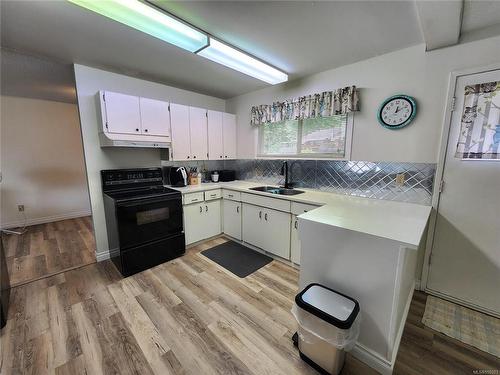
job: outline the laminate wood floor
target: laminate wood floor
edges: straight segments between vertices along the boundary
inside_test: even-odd
[[[25,233],[21,235],[3,234],[3,238],[10,281],[12,286],[18,285],[70,269],[83,266],[95,262],[95,240],[91,217],[84,217],[53,222],[27,227]]]
[[[301,360],[290,338],[296,330],[296,324],[290,311],[297,289],[298,271],[277,261],[272,262],[244,279],[239,279],[198,252],[227,241],[220,237],[201,244],[188,250],[185,256],[122,280],[111,261],[97,263],[12,289],[10,317],[2,336],[2,359],[0,370],[2,374],[173,374],[316,374]],[[427,330],[415,321],[421,312],[423,295],[417,294],[406,330],[396,370],[398,374],[434,374],[433,370],[443,370],[442,374],[455,374],[464,372],[470,358],[476,358],[469,369],[493,364],[486,357],[468,353],[464,346],[454,352],[444,338],[434,344],[435,336],[415,330]],[[342,374],[376,374],[371,369],[349,355]],[[432,357],[430,346],[438,345],[442,353]]]

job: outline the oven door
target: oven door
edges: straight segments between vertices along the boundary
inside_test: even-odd
[[[157,240],[176,234],[183,233],[182,198],[177,195],[172,197],[167,196],[154,198],[149,198],[133,201],[118,202],[116,210],[118,225],[120,247],[122,250]]]

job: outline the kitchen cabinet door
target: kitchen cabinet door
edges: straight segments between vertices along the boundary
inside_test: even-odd
[[[191,160],[190,126],[189,121],[189,107],[187,106],[171,103],[170,106],[171,131],[172,141],[172,151],[171,155],[173,160],[177,160],[182,161],[187,160]]]
[[[261,207],[243,203],[242,206],[242,237],[243,241],[258,247],[262,249],[264,244],[263,237],[267,235],[263,231],[263,218],[265,209]]]
[[[223,232],[228,235],[236,239],[241,240],[242,223],[241,212],[241,203],[235,201],[224,199],[223,202]]]
[[[218,111],[213,111],[209,110],[207,114],[208,120],[208,150],[209,160],[219,160],[223,159],[224,155],[223,134],[223,113]]]
[[[298,264],[300,264],[300,241],[298,235],[298,219],[296,215],[293,215],[292,218],[291,232],[290,255],[290,259],[293,263]]]
[[[237,140],[236,131],[236,116],[232,114],[223,113],[223,139],[224,159],[236,159],[236,144]]]
[[[140,108],[139,97],[106,91],[103,93],[104,97],[106,120],[107,131],[112,133],[131,134],[141,134]]]
[[[145,98],[140,97],[140,102],[141,126],[143,136],[144,135],[149,135],[170,137],[170,122],[169,103],[163,101]]]
[[[222,230],[221,225],[221,199],[217,199],[219,200],[205,201],[203,205],[204,214],[203,225],[203,230],[202,228],[204,238],[209,238],[221,234]]]
[[[186,243],[188,245],[193,243],[199,241],[203,240],[205,235],[205,223],[206,219],[205,208],[204,202],[199,204],[192,204],[183,206],[184,222],[184,227]]]
[[[291,214],[271,209],[266,209],[263,215],[263,227],[261,235],[264,242],[262,248],[266,251],[286,259],[290,259],[290,236]]]
[[[189,107],[189,116],[190,136],[190,140],[191,158],[198,160],[208,160],[208,151],[207,128],[207,110],[205,109],[194,107]]]

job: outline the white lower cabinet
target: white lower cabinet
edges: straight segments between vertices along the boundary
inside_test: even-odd
[[[184,224],[186,241],[187,245],[215,236],[223,232],[234,239],[245,242],[284,259],[288,259],[297,264],[300,264],[300,245],[297,228],[298,224],[297,215],[271,208],[267,208],[251,203],[239,202],[239,193],[224,190],[218,191],[206,191],[203,199],[203,193],[189,193],[184,196]],[[288,206],[283,208],[290,210],[288,201]],[[220,199],[221,195],[225,199]]]
[[[298,264],[300,264],[300,250],[301,252],[300,246],[301,248],[300,241],[298,235],[298,220],[297,215],[292,215],[291,237],[290,250],[290,259],[293,263]]]
[[[188,245],[217,235],[221,233],[221,200],[212,200],[195,204],[191,204],[183,206],[184,212],[184,224],[186,243]]]
[[[242,220],[241,216],[242,208],[242,203],[226,199],[223,199],[223,229],[224,233],[236,239],[241,240],[242,238]]]
[[[290,229],[291,215],[288,213],[243,203],[242,212],[242,235],[243,241],[253,245],[273,254],[286,259],[290,259]]]
[[[204,223],[205,231],[204,229],[205,238],[213,237],[222,233],[221,216],[221,199],[216,199],[218,200],[205,201],[205,216]]]
[[[260,207],[244,203],[242,205],[242,240],[257,247],[262,247],[263,243],[262,239],[263,233],[261,233],[261,229],[262,213],[263,209]]]

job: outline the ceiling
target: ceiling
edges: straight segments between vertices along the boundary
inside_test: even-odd
[[[464,3],[462,23],[462,33],[465,33],[475,31],[500,24],[500,1],[496,0],[490,1],[465,0]]]
[[[1,94],[4,95],[48,100],[71,103],[76,103],[76,99],[73,68],[71,64],[64,64],[45,59],[17,53],[7,50],[2,50],[1,61]]]
[[[280,1],[271,2],[233,1],[182,1],[176,2],[156,0],[157,5],[213,35],[244,50],[288,73],[291,80],[386,53],[423,42],[414,1],[334,1],[330,2]],[[7,82],[11,92],[26,90],[31,85],[47,85],[48,77],[57,75],[57,66],[61,69],[59,76],[54,79],[54,90],[60,90],[65,79],[67,91],[75,85],[67,73],[71,63],[79,63],[158,82],[222,98],[228,98],[268,86],[267,84],[173,46],[121,24],[64,1],[16,1],[2,0],[1,5],[1,47],[41,57],[42,69],[34,68],[35,61],[18,65],[12,61],[2,62],[3,77],[12,68],[16,73],[6,80],[2,78],[2,85]],[[498,11],[497,5],[485,6],[492,0],[481,5],[467,4],[464,16],[464,23],[470,28],[480,27],[485,19],[490,23],[500,22],[497,16],[491,16],[492,10]],[[31,74],[21,74],[21,68],[26,68]],[[50,68],[46,59],[54,61]],[[21,56],[19,60],[29,59]]]

